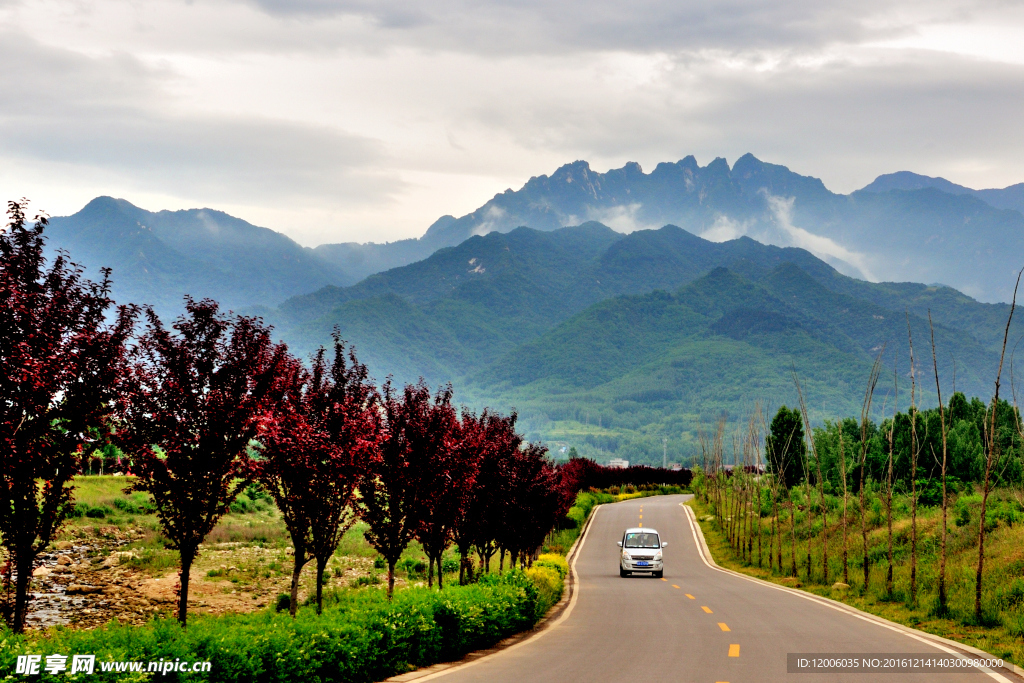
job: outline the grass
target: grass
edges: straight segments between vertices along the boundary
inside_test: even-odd
[[[892,592],[886,590],[887,536],[884,513],[880,517],[868,506],[869,585],[864,587],[862,563],[863,556],[859,520],[853,507],[849,519],[849,588],[834,588],[834,582],[842,581],[842,542],[841,519],[834,508],[829,514],[829,578],[826,584],[822,570],[822,524],[818,514],[812,535],[807,535],[805,512],[797,512],[797,577],[790,576],[792,550],[791,527],[787,516],[782,525],[783,569],[768,566],[768,528],[766,520],[760,564],[756,534],[750,559],[743,559],[730,543],[726,532],[710,506],[696,499],[691,502],[715,560],[722,566],[753,576],[834,599],[878,616],[980,649],[1021,666],[1024,660],[1024,525],[988,517],[982,620],[974,619],[974,584],[977,556],[978,510],[971,495],[965,495],[961,508],[967,510],[965,523],[958,527],[951,504],[947,540],[947,576],[948,612],[942,616],[937,610],[938,546],[941,521],[940,508],[918,506],[918,594],[916,602],[910,596],[910,522],[907,501],[902,498],[894,507],[894,579]],[[994,507],[1008,510],[1014,499],[1009,491],[996,492]],[[808,576],[806,562],[808,537],[811,541],[811,570]]]

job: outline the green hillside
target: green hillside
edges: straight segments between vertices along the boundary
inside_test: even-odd
[[[423,261],[375,275],[350,288],[328,287],[262,312],[294,350],[304,355],[326,342],[335,326],[354,345],[379,382],[390,374],[398,381],[454,382],[458,399],[472,406],[490,405],[503,410],[518,409],[531,436],[602,458],[618,455],[634,461],[659,462],[665,437],[671,461],[685,460],[696,450],[696,430],[725,412],[738,420],[759,400],[775,406],[796,401],[791,372],[797,369],[814,420],[857,413],[872,360],[884,346],[888,372],[880,386],[875,409],[891,408],[892,363],[900,361],[900,406],[906,407],[909,395],[908,311],[926,405],[934,401],[927,312],[932,309],[944,387],[986,397],[990,390],[1009,306],[982,304],[952,289],[905,283],[868,283],[845,276],[804,250],[766,246],[748,238],[713,244],[674,226],[622,235],[594,223],[548,232],[524,228],[472,238]]]
[[[769,407],[797,403],[792,370],[800,377],[813,421],[857,413],[873,358],[885,345],[888,364],[901,357],[902,407],[909,403],[909,350],[906,315],[827,289],[793,264],[785,262],[755,282],[721,267],[672,294],[662,291],[607,300],[587,309],[469,378],[470,389],[520,408],[536,432],[555,441],[583,445],[584,452],[604,450],[635,461],[658,461],[662,437],[671,438],[674,455],[682,457],[696,449],[695,432],[702,424],[706,429],[723,412],[741,420],[758,399]],[[957,389],[984,396],[998,360],[995,353],[964,333],[937,323],[935,333],[946,392],[952,391],[953,358],[957,358]],[[910,314],[925,405],[935,402],[927,320]],[[876,413],[893,408],[892,371],[884,377],[876,396]]]

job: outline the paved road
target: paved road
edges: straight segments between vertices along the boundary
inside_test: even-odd
[[[702,560],[686,510],[679,504],[689,496],[667,496],[633,500],[602,507],[597,511],[574,566],[580,581],[577,601],[566,619],[536,638],[472,664],[430,677],[442,683],[484,682],[489,683],[575,682],[600,683],[621,681],[727,683],[785,681],[812,683],[819,681],[941,681],[947,683],[1024,680],[1004,671],[992,675],[983,672],[909,675],[849,673],[843,674],[787,673],[787,653],[946,653],[903,633],[776,588],[712,568]],[[619,578],[617,545],[624,528],[640,524],[657,529],[667,542],[664,580],[641,576]]]

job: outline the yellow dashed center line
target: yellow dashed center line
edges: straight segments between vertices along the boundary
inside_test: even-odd
[[[693,600],[696,598],[690,594],[685,594],[687,598]]]
[[[718,625],[723,632],[728,632],[732,630],[727,626],[727,624],[719,622]]]
[[[728,657],[740,657],[740,644],[730,644],[729,648]]]
[[[680,589],[680,586],[673,584],[672,587],[678,589]]]
[[[641,520],[643,516],[641,515],[643,514],[639,515],[639,517]]]
[[[711,609],[710,608],[706,606],[702,606],[701,609],[704,611],[709,614],[713,613]]]
[[[660,580],[667,582],[667,579],[663,578]]]

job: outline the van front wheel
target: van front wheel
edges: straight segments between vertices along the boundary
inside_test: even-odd
[[[658,571],[654,572],[653,573],[654,578],[659,578],[659,579],[663,577],[663,569],[662,571]]]
[[[620,565],[620,577],[624,578],[629,576],[632,574],[631,573],[624,570]]]

